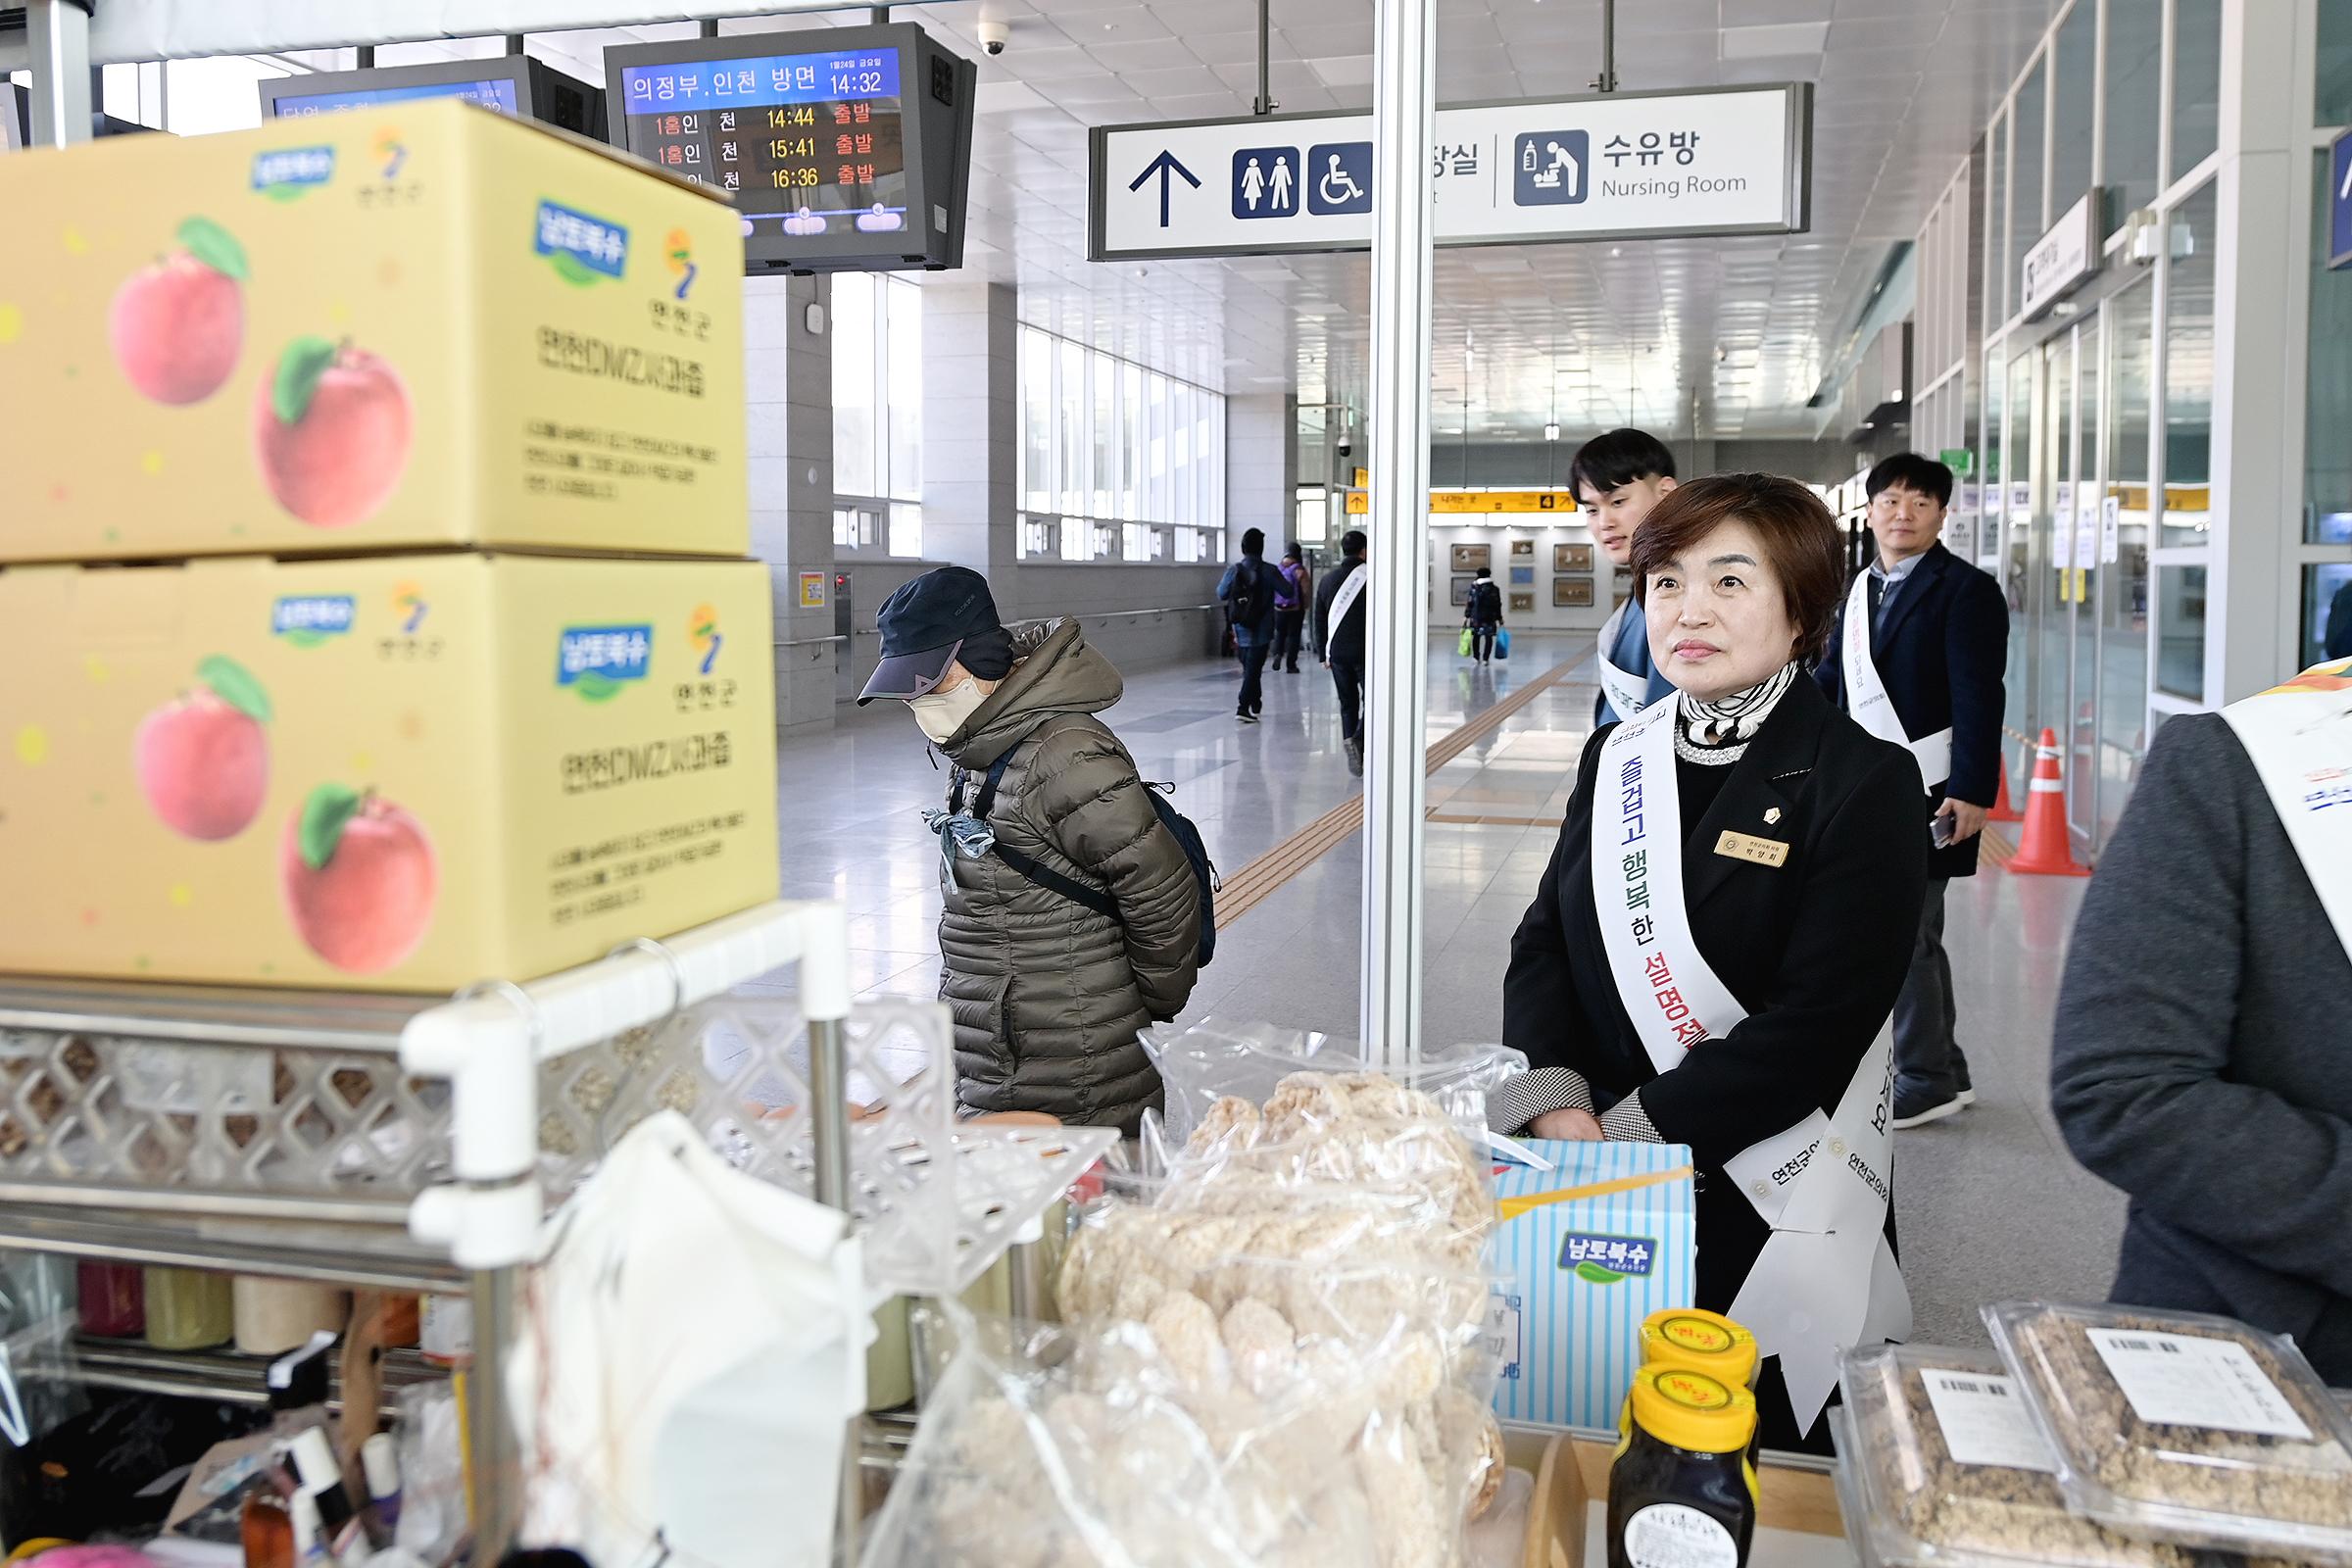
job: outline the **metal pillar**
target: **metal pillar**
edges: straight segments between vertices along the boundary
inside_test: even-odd
[[[92,129],[92,74],[88,47],[88,13],[79,0],[28,0],[25,17],[31,80],[29,138],[32,144],[62,147],[90,138]]]
[[[473,1470],[473,1561],[497,1565],[514,1544],[522,1520],[522,1479],[514,1414],[509,1405],[509,1371],[517,1329],[516,1267],[474,1272],[470,1284],[474,1336],[474,1362],[467,1383],[466,1418]]]
[[[1371,498],[1367,640],[1366,760],[1360,1028],[1366,1059],[1402,1067],[1418,1060],[1424,899],[1420,870],[1426,786],[1424,757],[1428,612],[1424,581],[1433,279],[1431,145],[1434,102],[1434,0],[1385,0],[1376,7],[1374,116],[1371,376],[1368,436]]]

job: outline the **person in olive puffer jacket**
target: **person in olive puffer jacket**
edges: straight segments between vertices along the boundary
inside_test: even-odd
[[[1138,1038],[1142,1029],[1179,1013],[1195,986],[1201,909],[1192,862],[1158,818],[1130,755],[1097,713],[1119,701],[1122,678],[1070,619],[1001,627],[984,579],[965,568],[944,567],[906,584],[880,612],[885,656],[862,699],[899,696],[961,776],[950,796],[971,809],[994,763],[1006,760],[986,819],[999,844],[1084,887],[1106,891],[1120,912],[1117,922],[1017,871],[997,855],[949,854],[941,935],[942,996],[953,1011],[960,1104],[972,1111],[1043,1110],[1070,1123],[1135,1129],[1144,1109],[1162,1104],[1162,1086]]]

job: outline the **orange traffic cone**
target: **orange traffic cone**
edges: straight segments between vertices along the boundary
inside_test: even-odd
[[[2007,785],[2006,754],[2002,758],[1996,801],[1988,817],[1989,821],[2000,823],[2019,823],[2025,820],[2024,815],[2015,809]]]
[[[2064,788],[2055,730],[2044,727],[2038,742],[2019,852],[2005,863],[2005,869],[2014,873],[2086,877],[2091,873],[2073,858],[2064,804]]]

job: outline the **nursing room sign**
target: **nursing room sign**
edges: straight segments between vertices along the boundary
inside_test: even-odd
[[[1808,226],[1811,86],[1799,83],[1676,93],[1616,93],[1562,100],[1440,109],[1430,148],[1436,243],[1443,245],[1801,231]],[[1090,135],[1090,255],[1093,260],[1367,249],[1373,234],[1371,116],[1352,113],[1096,127]]]

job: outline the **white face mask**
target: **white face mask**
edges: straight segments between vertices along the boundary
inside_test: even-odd
[[[918,727],[933,744],[946,744],[988,697],[977,679],[968,678],[944,694],[930,694],[909,700],[907,705]]]

